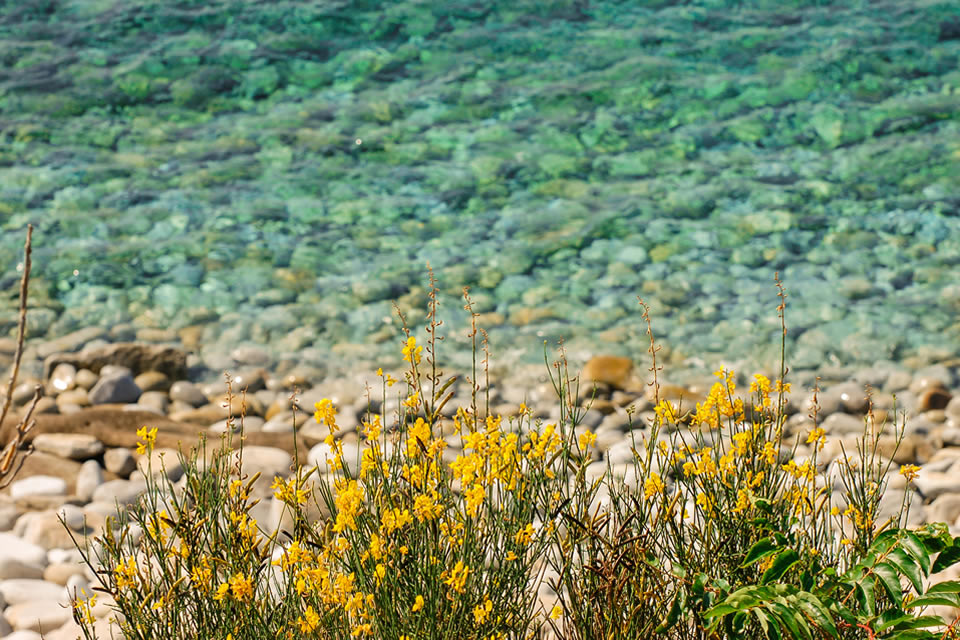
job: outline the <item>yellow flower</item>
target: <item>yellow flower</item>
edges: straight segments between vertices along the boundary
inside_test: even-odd
[[[492,610],[493,602],[486,596],[484,603],[475,607],[473,611],[476,624],[482,624],[487,618]]]
[[[382,428],[381,419],[379,414],[373,416],[372,422],[365,422],[362,424],[364,435],[368,441],[377,440],[381,434]]]
[[[468,566],[464,565],[462,561],[458,561],[450,572],[444,583],[451,587],[455,591],[458,593],[463,593],[468,575],[469,575],[470,569]]]
[[[412,523],[412,517],[408,509],[402,510],[398,508],[387,509],[382,513],[380,529],[383,534],[388,535],[408,524]]]
[[[87,625],[95,625],[96,619],[92,611],[96,603],[97,595],[95,594],[86,599],[87,591],[81,587],[80,593],[81,597],[76,600],[73,605],[74,608],[82,620]]]
[[[237,573],[226,582],[219,585],[216,593],[213,599],[218,601],[226,598],[228,594],[236,601],[243,602],[251,600],[253,596],[253,590],[252,579],[239,573]]]
[[[581,450],[585,451],[596,442],[597,435],[588,430],[579,436],[578,442]]]
[[[319,402],[315,403],[315,420],[318,424],[322,422],[327,425],[331,433],[336,433],[339,428],[336,422],[336,415],[337,411],[331,400],[327,398],[323,398]]]
[[[125,565],[122,560],[114,570],[115,581],[118,590],[136,585],[136,579],[139,575],[135,558],[130,557]]]
[[[318,626],[321,618],[312,606],[308,606],[303,616],[298,618],[297,623],[299,626],[300,631],[305,633],[314,631]]]
[[[735,513],[742,513],[751,507],[752,503],[751,503],[749,491],[745,489],[739,489],[737,499],[734,508],[731,510]]]
[[[714,501],[706,494],[701,492],[696,497],[695,503],[701,507],[704,512],[708,517],[714,514]]]
[[[225,582],[219,585],[217,589],[213,599],[216,601],[220,601],[224,599],[228,594],[230,590],[230,584]]]
[[[907,482],[913,481],[918,475],[920,468],[919,466],[911,464],[907,464],[905,465],[901,465],[899,473],[904,476]]]
[[[421,451],[421,445],[425,448],[432,436],[431,425],[421,417],[418,417],[413,425],[409,427],[407,441],[406,440],[408,457],[416,457]],[[418,398],[416,401],[410,408],[415,408],[419,402]],[[414,399],[419,397],[416,393],[410,399]]]
[[[440,516],[442,512],[442,506],[436,502],[436,493],[429,495],[423,494],[417,495],[414,499],[413,511],[418,520],[421,522],[434,519]]]
[[[771,400],[769,395],[771,390],[771,382],[767,377],[757,373],[754,377],[755,381],[751,383],[749,390],[752,393],[758,393],[760,397],[762,406],[767,409],[771,404]]]
[[[273,564],[281,566],[282,570],[285,571],[302,563],[310,562],[314,556],[308,551],[301,548],[299,540],[294,540],[279,559],[274,561]]]
[[[648,499],[655,495],[662,494],[665,488],[664,484],[660,477],[656,472],[652,472],[644,483],[644,497]]]
[[[292,477],[285,482],[281,477],[275,476],[274,481],[270,488],[275,490],[274,497],[283,502],[292,506],[295,504],[299,505],[307,503],[307,491],[301,488],[296,477]]]
[[[412,612],[417,612],[423,609],[424,605],[424,599],[422,595],[416,595],[415,602],[411,609]]]
[[[532,524],[526,524],[526,527],[518,531],[515,535],[515,542],[519,545],[528,545],[531,543],[535,530]]]
[[[191,572],[190,579],[195,588],[203,593],[208,593],[210,589],[210,584],[212,576],[212,568],[210,564],[210,560],[208,556],[204,555],[200,559],[198,566],[194,566]]]
[[[136,450],[138,454],[142,455],[153,450],[157,435],[158,429],[155,427],[149,430],[145,425],[137,430],[137,437],[143,439],[143,442],[138,442]]]
[[[464,492],[467,511],[467,514],[471,517],[475,517],[477,514],[485,496],[485,490],[482,484],[478,482]]]
[[[355,519],[362,509],[364,498],[364,491],[355,480],[338,479],[335,483],[336,494],[335,501],[338,510],[333,532],[340,533],[346,528],[356,530]]]
[[[679,420],[678,410],[668,400],[664,399],[659,402],[654,408],[655,413],[661,421],[676,424]]]
[[[415,392],[407,398],[402,404],[406,407],[415,410],[419,406],[420,402],[419,397],[419,392]]]
[[[761,459],[769,465],[775,465],[779,457],[779,451],[776,445],[768,441],[763,444],[760,454]]]
[[[733,443],[733,450],[736,455],[741,456],[746,454],[752,441],[753,435],[751,431],[748,430],[735,433],[732,437]]]
[[[419,364],[421,360],[421,355],[423,348],[422,346],[417,346],[415,337],[409,336],[402,350],[403,358],[404,361],[411,362],[411,358],[417,364]]]
[[[563,614],[563,609],[560,604],[556,604],[553,608],[551,612],[549,617],[554,620],[559,619]]]
[[[819,451],[823,449],[826,438],[825,435],[825,430],[819,427],[811,430],[805,443],[814,443],[817,450]]]

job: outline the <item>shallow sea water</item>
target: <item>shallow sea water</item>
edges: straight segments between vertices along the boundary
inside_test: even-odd
[[[264,345],[285,368],[301,360],[332,373],[399,361],[400,333],[393,302],[421,327],[430,265],[437,277],[448,352],[457,368],[469,362],[468,319],[458,295],[467,285],[500,364],[535,363],[562,338],[576,364],[597,353],[623,354],[645,363],[647,343],[637,296],[648,303],[666,363],[677,370],[711,370],[720,364],[773,371],[779,360],[776,272],[788,291],[788,361],[796,371],[895,362],[913,369],[960,356],[960,11],[954,3],[764,3],[653,3],[573,2],[394,4],[387,10],[270,7],[239,0],[221,0],[210,12],[160,2],[63,2],[52,13],[0,8],[0,50],[8,70],[0,103],[4,141],[0,154],[0,332],[14,334],[18,256],[27,222],[36,225],[30,336],[35,344],[87,326],[119,327],[118,336],[148,329],[199,330],[201,355],[212,367],[227,366],[237,345]]]

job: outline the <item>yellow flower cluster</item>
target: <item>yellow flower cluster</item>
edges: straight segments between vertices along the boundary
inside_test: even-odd
[[[143,455],[152,451],[156,441],[158,430],[156,427],[149,429],[145,425],[137,430],[137,437],[142,440],[137,442],[136,452],[141,455]]]
[[[655,472],[650,472],[644,483],[644,498],[649,499],[657,495],[664,494],[665,486],[659,474]]]
[[[331,400],[327,398],[323,398],[319,402],[315,403],[315,412],[314,417],[317,424],[324,423],[328,426],[331,434],[336,433],[339,429],[336,420],[336,409]]]
[[[423,347],[417,345],[415,336],[408,337],[406,342],[402,349],[402,353],[404,361],[419,364],[421,360],[421,355]]]
[[[214,601],[220,601],[229,598],[238,602],[251,602],[254,592],[252,578],[238,573],[229,578],[227,581],[219,585],[213,597]]]
[[[704,402],[697,404],[694,420],[696,424],[705,424],[714,429],[720,428],[720,420],[725,417],[734,419],[742,422],[744,415],[744,409],[742,399],[734,397],[736,386],[733,372],[721,369],[713,374],[722,381],[714,384]]]
[[[274,496],[279,500],[289,505],[301,505],[306,503],[308,499],[308,491],[301,486],[301,478],[294,476],[285,481],[276,475],[270,488],[274,490]]]
[[[333,530],[338,534],[347,529],[356,530],[356,518],[362,510],[364,502],[364,489],[354,480],[339,479],[335,481],[337,515]]]

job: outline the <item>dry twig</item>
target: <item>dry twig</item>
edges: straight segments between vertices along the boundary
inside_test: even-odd
[[[42,386],[36,385],[32,400],[23,417],[17,425],[14,438],[8,443],[0,456],[0,489],[8,486],[22,466],[26,459],[33,449],[28,445],[22,448],[25,437],[35,425],[32,415],[43,393]],[[19,295],[19,315],[17,347],[2,409],[0,413],[0,425],[2,425],[11,407],[13,391],[17,379],[22,358],[26,327],[26,316],[28,296],[28,287],[31,264],[31,245],[33,226],[28,224],[24,252],[23,270]]]

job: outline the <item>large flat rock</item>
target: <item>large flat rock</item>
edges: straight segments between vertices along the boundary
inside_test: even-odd
[[[127,410],[120,406],[101,405],[65,415],[55,414],[35,415],[36,425],[24,439],[29,442],[38,435],[46,433],[70,433],[91,435],[108,447],[123,447],[135,449],[138,442],[137,429],[145,426],[158,429],[155,447],[181,450],[185,452],[197,446],[201,434],[206,433],[206,427],[176,422],[152,412]],[[293,454],[295,449],[293,435],[288,433],[251,432],[244,435],[243,444],[278,448]],[[13,435],[17,422],[17,418],[9,417],[0,426],[0,443],[7,443]],[[301,462],[305,461],[309,446],[301,436],[297,436]],[[208,447],[218,445],[217,437],[208,437]],[[240,445],[239,436],[234,439],[234,448]]]

